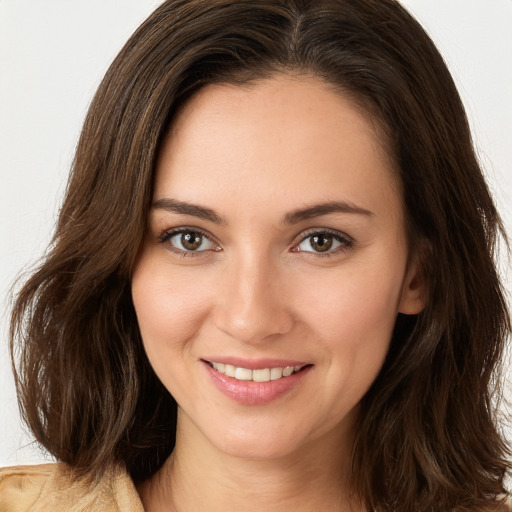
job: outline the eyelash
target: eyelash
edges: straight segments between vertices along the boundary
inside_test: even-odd
[[[313,229],[303,233],[299,241],[295,243],[292,252],[305,254],[306,256],[321,257],[331,257],[353,248],[354,240],[344,233],[334,230],[323,228],[325,229]],[[158,237],[159,242],[163,244],[167,243],[169,250],[177,254],[182,258],[203,256],[204,253],[210,250],[195,251],[191,250],[185,251],[177,248],[168,242],[174,237],[180,234],[187,233],[191,233],[198,234],[206,239],[210,242],[218,247],[220,245],[203,231],[198,228],[184,227],[165,231]],[[315,235],[329,235],[341,245],[333,250],[329,250],[324,253],[320,252],[299,250],[296,248],[309,238],[311,238]],[[215,253],[221,249],[214,249]]]
[[[353,248],[355,240],[344,233],[339,231],[324,228],[322,229],[311,229],[302,234],[300,240],[294,244],[292,251],[296,253],[299,252],[308,256],[317,257],[332,257]],[[329,235],[333,237],[333,239],[340,243],[340,246],[333,250],[329,250],[325,252],[306,251],[295,249],[308,239],[316,235]]]
[[[183,228],[179,228],[165,231],[158,237],[159,242],[163,244],[167,243],[169,250],[177,254],[182,258],[189,257],[194,257],[203,256],[205,251],[184,251],[179,249],[175,247],[170,243],[168,243],[174,236],[185,233],[191,233],[198,234],[212,243],[217,245],[220,245],[204,232],[198,228],[181,227]]]

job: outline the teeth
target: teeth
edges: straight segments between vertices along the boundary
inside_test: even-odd
[[[283,368],[271,368],[270,373],[270,380],[277,380],[283,377]]]
[[[226,364],[225,367],[225,372],[224,372],[227,376],[234,377],[235,377],[235,367],[231,365]],[[218,369],[219,373],[221,371],[219,367]]]
[[[212,367],[219,372],[242,381],[267,382],[273,380],[277,380],[289,376],[303,368],[303,366],[289,366],[282,368],[277,367],[271,368],[257,369],[253,370],[221,363],[211,362]]]
[[[253,371],[249,369],[237,367],[235,371],[235,373],[234,377],[239,380],[243,380],[248,381],[253,379]]]
[[[267,382],[271,380],[271,370],[267,368],[265,369],[256,369],[252,371],[252,380],[256,382]]]
[[[283,369],[283,377],[287,377],[291,375],[294,371],[294,367],[293,367],[288,366]]]

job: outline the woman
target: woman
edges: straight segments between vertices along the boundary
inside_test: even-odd
[[[428,36],[401,6],[392,0],[297,1],[226,1],[165,1],[136,32],[113,63],[97,93],[84,126],[52,248],[45,261],[20,292],[13,310],[11,344],[18,357],[17,387],[24,414],[37,440],[63,464],[41,467],[5,469],[0,475],[0,508],[8,510],[258,510],[393,511],[498,510],[504,499],[509,450],[494,424],[491,394],[510,323],[493,260],[494,242],[503,229],[473,152],[464,110],[447,69]]]

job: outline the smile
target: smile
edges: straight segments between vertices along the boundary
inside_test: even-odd
[[[202,359],[202,365],[212,384],[223,394],[230,399],[244,405],[262,405],[267,404],[291,392],[299,386],[307,377],[314,365],[310,363],[305,363],[298,361],[272,360],[271,359],[255,361],[250,361],[231,358],[222,362],[216,361],[212,359]]]
[[[266,382],[273,381],[288,377],[304,368],[306,365],[291,366],[254,369],[250,369],[217,362],[209,362],[210,366],[220,373],[241,381]]]

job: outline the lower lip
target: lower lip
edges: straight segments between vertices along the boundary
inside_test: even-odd
[[[205,368],[214,385],[227,397],[241,404],[248,405],[260,405],[270,403],[295,388],[301,382],[312,367],[308,366],[296,373],[273,381],[264,382],[244,381],[233,378],[217,371],[204,361]]]

